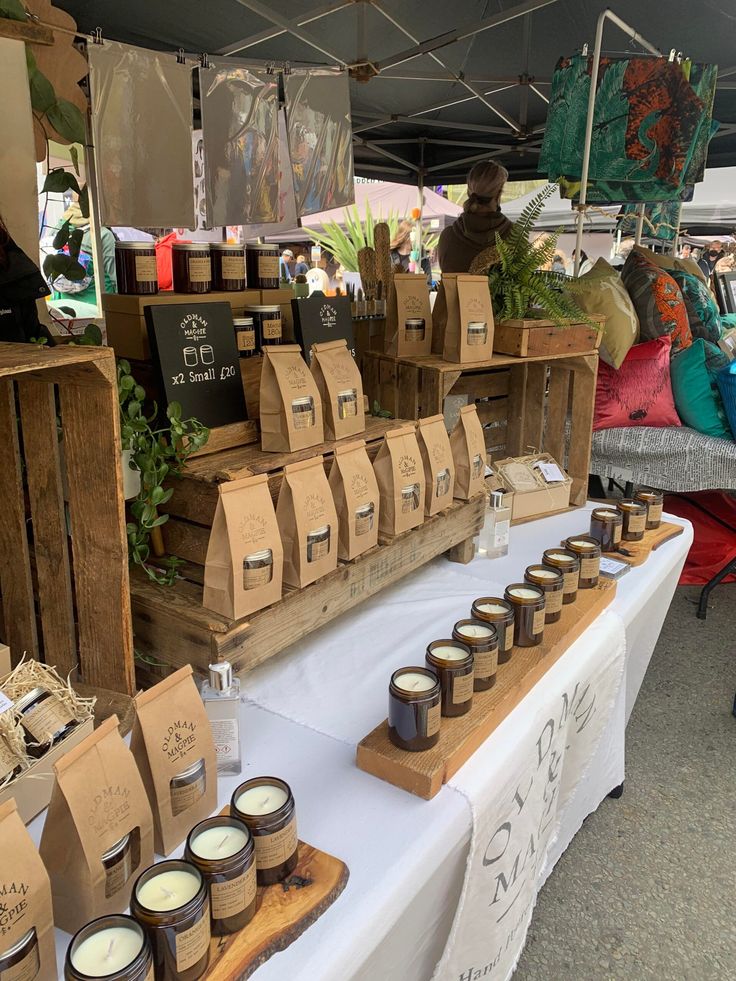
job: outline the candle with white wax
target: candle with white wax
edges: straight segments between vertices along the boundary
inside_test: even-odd
[[[192,873],[182,869],[170,869],[148,879],[139,886],[136,891],[136,896],[141,905],[152,911],[165,912],[176,910],[190,902],[196,895],[200,887],[201,879]]]
[[[441,715],[453,717],[462,715],[469,711],[472,705],[474,677],[474,660],[470,643],[440,639],[429,644],[425,657],[427,667],[437,674],[441,690]]]
[[[550,580],[558,578],[558,573],[552,570],[548,570],[537,567],[534,567],[534,575],[537,577]]]
[[[526,599],[537,599],[539,596],[539,591],[535,589],[520,587],[509,589],[509,595]]]
[[[492,628],[477,624],[467,624],[458,628],[458,633],[473,638],[485,638],[490,637],[493,631]]]
[[[432,654],[444,660],[461,661],[466,660],[468,656],[468,651],[458,646],[447,644],[436,646],[431,648]]]
[[[590,542],[586,540],[576,539],[570,539],[569,544],[582,549],[594,550],[598,547],[596,543]]]
[[[192,851],[198,857],[209,860],[215,860],[228,858],[236,854],[244,848],[248,841],[248,836],[245,830],[229,826],[207,828],[193,838],[190,845]]]
[[[478,604],[477,609],[483,612],[503,615],[507,613],[508,611],[507,607],[499,603],[486,603],[484,604]]]
[[[143,934],[132,927],[110,926],[92,934],[75,947],[71,955],[71,963],[75,970],[92,978],[103,978],[122,970],[130,965],[140,953],[144,942]]]
[[[287,793],[281,788],[271,784],[263,784],[251,788],[240,794],[236,801],[237,810],[246,815],[260,815],[269,814],[280,809],[287,802]]]
[[[418,691],[428,691],[432,689],[436,686],[436,681],[427,675],[417,672],[407,672],[394,677],[394,684],[399,688],[407,692]]]
[[[618,517],[618,512],[612,510],[602,509],[596,509],[596,512],[599,516],[611,519],[612,518],[614,519]]]
[[[559,561],[563,561],[570,560],[570,555],[564,552],[548,551],[550,552],[545,553],[548,558]]]

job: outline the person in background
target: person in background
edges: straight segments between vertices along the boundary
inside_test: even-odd
[[[294,276],[302,275],[306,275],[309,270],[309,267],[303,254],[301,254],[296,257],[296,264],[294,270]]]
[[[580,267],[578,271],[578,276],[582,276],[593,268],[593,263],[589,258],[583,249],[580,254],[581,258]],[[569,264],[568,273],[569,275],[574,276],[575,272],[574,273],[576,254],[576,250],[573,249],[571,260]]]
[[[556,253],[552,260],[551,267],[551,271],[562,275],[566,275],[566,264],[564,258],[560,253]]]
[[[690,243],[684,243],[681,249],[678,258],[692,258],[692,247]]]
[[[504,167],[493,161],[485,161],[476,164],[469,173],[467,179],[468,197],[463,206],[463,214],[441,232],[438,245],[438,261],[442,272],[453,273],[468,272],[475,257],[490,246],[495,245],[497,234],[504,240],[509,234],[514,224],[500,211],[500,199],[509,174]]]
[[[36,264],[24,253],[11,237],[0,216],[0,342],[30,342],[32,338],[37,338],[47,334],[38,319],[36,300],[47,296],[50,291]]]
[[[285,249],[282,253],[280,259],[280,275],[279,277],[281,281],[291,282],[292,278],[290,268],[290,263],[294,258],[293,252],[289,249]]]
[[[714,239],[706,251],[705,249],[697,263],[705,275],[710,279],[719,260],[723,258],[725,254],[721,240]]]
[[[404,219],[399,222],[397,230],[390,244],[391,261],[394,267],[400,267],[402,272],[410,272],[410,266],[412,247],[411,233],[414,226],[411,220]],[[421,268],[430,281],[431,277],[431,266],[429,256],[423,253],[421,261]]]

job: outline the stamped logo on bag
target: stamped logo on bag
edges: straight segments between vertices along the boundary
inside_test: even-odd
[[[368,489],[368,481],[364,474],[360,473],[354,473],[351,475],[350,482],[351,490],[355,497],[362,500],[367,495]]]
[[[18,923],[23,919],[28,909],[28,901],[24,898],[30,890],[27,884],[12,882],[6,883],[0,883],[0,937],[4,936]]]
[[[247,544],[252,544],[265,540],[268,534],[269,527],[265,517],[251,512],[242,516],[237,526],[237,533],[242,543]]]
[[[110,826],[116,826],[126,818],[130,812],[130,791],[128,787],[119,785],[115,786],[109,785],[97,793],[94,797],[88,818],[88,826],[99,836],[103,836]]]
[[[410,477],[416,474],[417,470],[417,462],[414,456],[407,454],[403,454],[398,461],[398,469],[403,477]]]
[[[197,723],[188,721],[178,720],[169,726],[162,744],[162,751],[170,762],[184,759],[197,744]]]

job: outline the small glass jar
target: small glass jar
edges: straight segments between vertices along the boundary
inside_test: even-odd
[[[401,488],[401,513],[410,513],[418,509],[419,503],[420,489],[419,484],[414,483]]]
[[[328,556],[330,548],[330,525],[325,525],[307,532],[307,562],[309,563],[317,561]]]
[[[463,715],[470,711],[472,705],[474,682],[473,653],[468,646],[453,639],[432,641],[427,648],[425,657],[428,668],[436,674],[441,688],[441,715],[449,717],[455,717]]]
[[[206,293],[211,290],[212,280],[210,249],[208,243],[184,242],[174,242],[172,246],[172,267],[173,289],[174,293],[195,294]]]
[[[454,626],[452,635],[453,639],[462,643],[469,647],[473,655],[474,663],[474,691],[484,691],[493,687],[496,683],[498,660],[498,635],[496,629],[492,624],[475,619],[460,619]]]
[[[57,695],[40,686],[31,690],[16,700],[14,709],[25,735],[27,755],[38,760],[53,746],[64,739],[70,732],[80,724],[74,717],[71,711]]]
[[[316,423],[315,404],[312,396],[305,396],[294,399],[291,404],[293,425],[296,430],[303,430],[314,427]]]
[[[436,745],[440,735],[441,713],[441,687],[436,674],[425,667],[403,667],[392,673],[389,689],[388,732],[390,741],[399,748],[412,752],[426,751]]]
[[[260,348],[282,344],[282,320],[281,307],[277,304],[272,304],[262,305],[248,305],[244,307],[244,315],[252,317],[255,323],[257,340]]]
[[[9,744],[1,733],[0,735],[0,784],[9,777],[15,778],[21,773],[24,767],[24,762],[21,758]]]
[[[271,582],[273,575],[273,554],[271,548],[266,548],[245,556],[243,560],[243,589],[250,590],[263,586]]]
[[[40,970],[40,954],[37,933],[35,927],[31,927],[20,939],[13,943],[6,950],[0,950],[0,978],[21,981],[31,981],[36,978]]]
[[[212,267],[212,290],[229,292],[236,291],[243,291],[246,285],[245,270],[245,250],[243,245],[227,243],[210,243],[210,247]]]
[[[265,776],[253,778],[241,784],[231,796],[230,815],[244,821],[254,838],[258,885],[271,885],[286,878],[292,873],[298,862],[298,839],[294,799],[289,785],[278,778]]]
[[[471,479],[477,479],[483,476],[485,468],[485,462],[482,454],[475,454],[472,459],[471,464]]]
[[[451,476],[449,468],[445,468],[438,472],[435,477],[435,496],[438,498],[444,497],[450,491]]]
[[[342,420],[357,416],[358,412],[358,398],[356,388],[337,392],[337,397],[338,417]]]
[[[544,551],[542,558],[542,566],[560,571],[563,575],[563,605],[574,603],[577,597],[580,568],[580,560],[576,554],[559,548],[553,548]]]
[[[131,836],[129,832],[112,845],[101,857],[102,864],[105,870],[105,897],[110,898],[121,890],[131,877],[137,864],[133,858],[133,850],[131,846]]]
[[[648,507],[646,503],[632,499],[623,499],[616,504],[622,516],[622,540],[631,542],[642,541],[646,528],[648,511]]]
[[[174,817],[191,807],[206,793],[206,767],[204,758],[201,758],[173,777],[170,782],[170,790],[172,814]]]
[[[557,622],[561,619],[564,590],[564,579],[561,571],[548,568],[540,564],[527,567],[525,571],[525,581],[543,590],[545,599],[545,624]]]
[[[515,618],[514,607],[506,599],[491,596],[476,599],[473,603],[471,609],[471,618],[493,624],[497,632],[499,644],[498,664],[506,663],[511,659],[514,642],[514,626]]]
[[[579,581],[579,589],[593,588],[597,586],[599,578],[601,551],[600,544],[593,538],[589,536],[576,536],[568,538],[565,542],[565,549],[573,553],[578,557],[580,562]]]
[[[259,348],[257,340],[257,332],[254,320],[252,316],[248,316],[233,319],[237,346],[240,358],[249,358],[254,356],[259,353]]]
[[[375,516],[375,506],[372,501],[358,507],[355,512],[355,527],[354,531],[356,538],[368,533],[373,529]]]
[[[405,339],[406,343],[418,343],[424,340],[426,331],[425,318],[411,318],[406,320],[404,325]]]
[[[254,840],[246,824],[235,816],[216,816],[201,822],[192,829],[187,837],[184,858],[199,869],[209,889],[213,936],[229,935],[242,929],[251,921],[256,911],[257,899],[257,881]]]
[[[158,291],[158,280],[155,245],[153,242],[128,241],[115,241],[115,259],[117,290],[119,294],[136,295],[155,295]]]
[[[467,323],[467,331],[466,340],[468,346],[481,346],[486,343],[488,335],[488,331],[486,322],[472,321]]]
[[[206,973],[209,962],[211,927],[208,888],[202,875],[197,867],[184,860],[165,860],[148,868],[138,878],[133,889],[130,906],[131,913],[145,931],[151,946],[156,981],[196,981]]]
[[[545,622],[545,594],[539,586],[524,582],[507,585],[504,596],[506,600],[513,605],[515,611],[514,634],[514,645],[521,647],[530,647],[539,645],[543,638]]]
[[[602,552],[616,552],[622,535],[623,519],[621,513],[613,508],[601,507],[592,510],[590,522],[590,536],[600,543]]]
[[[153,959],[151,946],[143,926],[132,917],[124,914],[113,914],[97,918],[83,926],[73,937],[67,949],[64,967],[64,981],[88,981],[104,977],[107,981],[153,981]],[[27,975],[18,975],[19,980]],[[28,974],[28,979],[36,976]]]
[[[246,271],[247,284],[250,289],[277,289],[279,285],[279,251],[277,245],[272,245],[252,243],[247,243],[245,249]]]
[[[646,530],[653,530],[659,528],[662,519],[663,507],[663,493],[654,489],[642,487],[638,489],[634,495],[633,500],[647,505],[647,511]]]

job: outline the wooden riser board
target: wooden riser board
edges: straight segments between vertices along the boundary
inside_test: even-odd
[[[595,589],[579,590],[576,603],[564,606],[560,622],[546,625],[542,644],[531,648],[514,647],[510,662],[499,665],[496,683],[489,691],[475,693],[470,713],[456,718],[442,717],[439,743],[428,751],[412,753],[394,746],[389,740],[387,719],[358,744],[356,760],[359,768],[390,783],[425,799],[431,799],[541,679],[549,669],[612,601],[616,592],[616,583],[602,579]]]
[[[663,521],[658,529],[645,531],[643,540],[637,542],[623,541],[619,544],[624,551],[607,552],[603,553],[606,557],[626,563],[633,567],[639,566],[645,563],[651,553],[667,542],[677,537],[683,533],[683,526],[669,522]],[[587,536],[588,531],[579,533]]]

